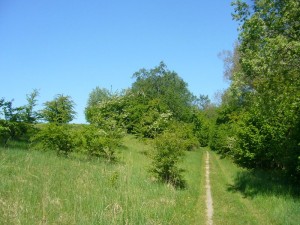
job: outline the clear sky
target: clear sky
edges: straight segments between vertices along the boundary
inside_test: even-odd
[[[213,98],[215,92],[227,88],[228,84],[223,79],[223,62],[216,56],[224,49],[231,50],[234,43],[237,38],[237,23],[232,21],[231,14],[233,10],[230,4],[231,0],[214,0],[210,1],[198,0],[0,0],[0,96],[8,100],[14,99],[14,106],[20,106],[26,104],[26,95],[36,89],[40,90],[39,107],[46,101],[52,100],[56,94],[70,95],[76,104],[77,118],[74,122],[85,122],[84,111],[89,93],[97,86],[115,90],[119,90],[130,87],[133,82],[132,74],[142,68],[150,69],[158,65],[160,61],[164,61],[168,68],[178,73],[188,84],[190,89],[195,95],[204,94]]]

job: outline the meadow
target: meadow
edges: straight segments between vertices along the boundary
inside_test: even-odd
[[[73,157],[66,158],[57,156],[54,152],[41,152],[29,150],[24,146],[17,143],[7,148],[0,148],[0,224],[31,224],[175,224],[206,224],[205,181],[205,153],[209,150],[210,158],[210,175],[214,210],[213,219],[214,224],[299,224],[300,218],[300,206],[299,189],[295,186],[289,185],[279,176],[275,177],[265,172],[256,172],[242,169],[234,164],[228,159],[221,159],[220,156],[206,148],[201,148],[194,151],[186,152],[184,160],[180,166],[186,170],[184,176],[188,186],[184,189],[176,189],[170,185],[155,182],[153,178],[147,171],[150,165],[149,155],[152,150],[152,146],[127,134],[123,141],[123,145],[118,151],[118,160],[113,163],[109,163],[102,159],[87,160],[83,158]]]
[[[0,224],[108,224],[196,224],[204,222],[205,218],[204,189],[201,164],[202,158],[202,151],[187,152],[185,159],[181,166],[189,172],[184,175],[189,187],[182,190],[176,190],[170,185],[161,184],[154,181],[147,171],[149,164],[149,159],[147,155],[151,150],[151,146],[137,140],[132,136],[125,136],[123,145],[118,152],[118,161],[114,163],[108,163],[101,159],[89,160],[74,158],[67,158],[59,157],[52,152],[40,152],[21,149],[19,146],[12,148],[0,148]]]
[[[242,169],[228,159],[221,158],[218,154],[211,152],[211,175],[212,193],[214,201],[214,224],[244,224],[285,225],[300,224],[300,189],[297,184],[293,184],[285,177],[278,173],[270,171],[259,171]]]

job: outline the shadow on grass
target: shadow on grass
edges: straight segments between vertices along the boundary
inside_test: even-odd
[[[0,147],[7,149],[14,149],[23,150],[27,150],[29,149],[29,145],[30,145],[28,141],[22,140],[17,140],[19,141],[13,140],[9,140],[11,141],[8,141],[7,145],[1,145]]]
[[[293,182],[281,173],[276,172],[264,171],[243,171],[237,173],[233,184],[228,184],[228,191],[233,192],[239,192],[246,198],[252,198],[258,195],[289,196],[300,199],[300,189],[299,184]]]

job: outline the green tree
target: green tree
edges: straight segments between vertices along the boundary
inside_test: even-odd
[[[166,66],[162,61],[160,65],[150,70],[142,69],[132,75],[136,80],[132,86],[132,91],[135,93],[142,93],[145,97],[145,101],[149,101],[155,99],[160,99],[161,102],[168,107],[168,108],[173,114],[176,119],[181,120],[186,120],[190,119],[191,113],[191,107],[194,100],[193,94],[188,90],[188,86],[186,82],[181,78],[173,71],[169,71]]]
[[[101,104],[103,101],[107,101],[112,98],[113,95],[112,92],[105,88],[101,88],[97,86],[96,88],[92,90],[92,91],[89,95],[89,96],[86,108],[85,109],[85,116],[87,121],[90,122],[91,122],[90,113],[91,108],[95,107],[97,104]]]
[[[8,141],[12,139],[13,140],[28,140],[30,135],[34,131],[33,127],[29,122],[27,119],[26,114],[28,105],[26,106],[17,107],[13,107],[13,100],[11,101],[6,101],[3,97],[0,101],[0,110],[1,108],[0,114],[4,115],[4,119],[0,119],[0,136],[1,142],[5,145],[7,145]]]
[[[19,107],[13,107],[13,101],[15,100],[8,101],[4,101],[6,100],[2,99],[2,107],[3,113],[5,120],[12,122],[19,122],[23,120],[23,114],[24,108],[23,106]]]
[[[27,123],[36,123],[40,117],[38,112],[33,110],[35,109],[34,108],[37,104],[37,98],[39,95],[39,91],[36,89],[34,89],[31,93],[26,96],[27,101],[27,105],[24,106],[23,121]]]
[[[194,103],[198,108],[198,109],[203,110],[204,110],[211,106],[211,104],[212,104],[210,99],[209,99],[208,95],[205,95],[201,94],[200,93],[199,98],[196,99]]]
[[[300,51],[300,4],[299,0],[259,0],[253,1],[248,5],[246,1],[238,0],[233,3],[235,7],[234,17],[240,24],[239,42],[234,55],[230,56],[232,64],[227,69],[231,83],[230,87],[224,96],[224,101],[222,106],[223,112],[218,118],[219,124],[232,128],[231,136],[221,140],[231,140],[229,150],[238,163],[249,167],[277,168],[295,176],[299,167],[300,138],[300,69],[299,65]],[[236,55],[238,63],[234,60]]]
[[[232,81],[234,75],[239,73],[241,70],[240,62],[239,43],[237,42],[235,42],[233,49],[233,51],[225,50],[224,50],[218,55],[221,60],[222,58],[224,65],[224,79],[230,81]]]
[[[182,175],[183,169],[179,168],[179,163],[182,159],[184,155],[184,143],[177,135],[177,133],[167,131],[162,134],[155,139],[155,150],[152,156],[152,165],[150,171],[158,181],[168,183],[178,188],[184,188],[186,184],[184,179]]]
[[[94,92],[99,94],[101,100],[97,101],[95,105],[90,106],[86,108],[86,117],[90,123],[100,126],[107,120],[114,120],[118,126],[127,129],[127,132],[135,134],[140,137],[149,138],[153,138],[165,130],[172,119],[188,121],[191,120],[194,97],[188,89],[186,83],[174,72],[169,71],[163,62],[159,66],[149,70],[141,69],[132,76],[137,80],[133,84],[131,89],[124,91],[120,93],[108,94],[109,92],[102,89],[94,90],[91,94],[92,97]]]
[[[75,118],[76,112],[74,111],[74,107],[75,103],[73,101],[70,96],[65,96],[60,94],[55,97],[54,100],[45,102],[44,104],[45,108],[41,111],[41,115],[44,119],[45,120],[51,123],[63,124],[68,123],[74,119]]]

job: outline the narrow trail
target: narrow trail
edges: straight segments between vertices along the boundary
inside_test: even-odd
[[[213,223],[213,219],[212,221],[213,215],[213,202],[211,193],[210,178],[210,173],[209,158],[209,154],[207,150],[205,165],[206,171],[205,178],[206,176],[206,183],[205,187],[206,191],[206,200],[207,218],[207,225],[212,225]]]

